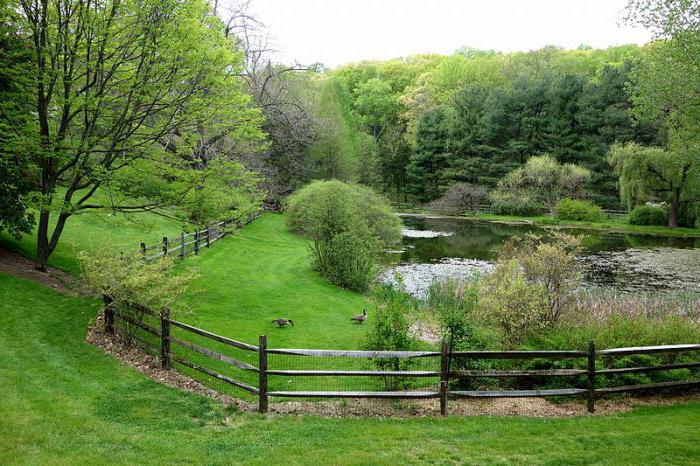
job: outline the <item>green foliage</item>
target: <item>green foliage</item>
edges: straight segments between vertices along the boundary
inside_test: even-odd
[[[625,145],[614,144],[610,149],[609,160],[619,178],[621,198],[631,207],[649,201],[666,201],[670,207],[668,226],[673,227],[679,226],[679,216],[682,209],[695,206],[700,200],[700,143],[687,139],[683,133],[672,132],[670,150],[653,147],[645,147],[632,143]]]
[[[491,209],[493,213],[497,215],[518,216],[536,216],[540,215],[546,210],[544,206],[536,201],[526,197],[506,196],[494,196],[492,193],[492,200]]]
[[[585,191],[586,184],[590,176],[590,171],[582,167],[572,164],[560,164],[552,157],[548,155],[530,157],[522,167],[510,172],[498,182],[497,188],[491,195],[492,199],[496,204],[500,201],[513,202],[524,199],[531,199],[540,204],[546,206],[553,214],[556,203],[563,197],[582,197]]]
[[[628,221],[631,225],[666,225],[668,222],[668,211],[664,207],[649,205],[635,207],[629,214]]]
[[[397,243],[401,237],[400,221],[391,211],[387,203],[369,188],[358,185],[350,185],[337,181],[320,181],[309,184],[289,197],[287,204],[288,223],[290,230],[311,237],[313,243],[314,268],[335,284],[355,290],[364,291],[368,288],[376,273],[376,262],[383,247]]]
[[[503,346],[507,348],[512,348],[529,336],[545,327],[544,315],[547,311],[547,301],[544,286],[529,281],[517,260],[511,259],[497,264],[493,272],[485,277],[479,285],[481,319],[496,326],[501,330]]]
[[[371,327],[361,347],[369,351],[409,351],[417,349],[417,343],[410,335],[410,322],[406,319],[413,306],[412,300],[408,294],[389,285],[381,287],[375,291],[372,301],[372,305],[369,312]],[[401,358],[376,358],[371,361],[378,369],[396,371],[407,370],[412,363],[411,359]],[[392,390],[400,388],[401,378],[393,377],[384,377],[385,389]]]
[[[555,218],[563,220],[581,221],[596,222],[601,222],[604,218],[604,214],[601,208],[590,201],[565,198],[561,200],[556,204],[555,211]]]
[[[398,243],[401,239],[401,223],[385,200],[369,188],[359,185],[347,184],[335,180],[331,181],[316,181],[295,192],[286,202],[287,221],[289,227],[293,232],[307,236],[313,239],[331,236],[337,232],[351,229],[356,216],[361,216],[360,224],[365,224],[370,230],[373,236],[378,239],[383,246],[389,246]],[[330,203],[335,203],[339,206],[336,213]]]
[[[174,269],[174,259],[169,256],[150,262],[144,261],[142,256],[138,253],[128,254],[120,254],[108,249],[104,249],[94,254],[83,252],[79,254],[83,275],[90,286],[97,293],[111,297],[114,306],[120,309],[125,308],[127,303],[137,303],[158,311],[163,307],[170,307],[177,303],[187,290],[187,286],[197,275],[191,270]]]

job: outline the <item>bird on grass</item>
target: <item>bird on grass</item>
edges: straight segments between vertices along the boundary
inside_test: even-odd
[[[355,316],[351,318],[351,321],[362,323],[367,319],[367,311],[368,310],[364,309],[362,314],[358,315]]]
[[[293,320],[289,319],[279,318],[274,320],[270,322],[275,324],[280,328],[284,327],[288,325],[294,326]]]

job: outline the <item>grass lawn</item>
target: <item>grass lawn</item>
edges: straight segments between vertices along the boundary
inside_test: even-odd
[[[615,232],[667,236],[694,237],[700,237],[700,228],[690,228],[682,227],[672,228],[665,226],[649,226],[631,225],[625,222],[624,219],[617,219],[611,218],[601,222],[592,222],[560,220],[548,215],[532,217],[508,216],[489,214],[472,214],[466,216],[469,218],[492,221],[513,222],[520,222],[527,221],[539,225],[548,225],[564,227],[574,227],[590,229],[597,229]]]
[[[333,285],[311,269],[308,240],[288,232],[283,215],[268,213],[232,236],[217,243],[199,257],[188,259],[188,263],[199,270],[200,276],[191,285],[186,301],[194,314],[186,319],[214,332],[256,344],[259,335],[267,333],[269,347],[307,347],[349,349],[357,349],[358,342],[364,333],[364,326],[351,323],[350,317],[362,312],[367,303],[362,295],[341,289]],[[279,316],[294,320],[294,327],[279,329],[269,322]]]
[[[74,215],[67,220],[66,225],[56,250],[49,259],[49,265],[75,274],[79,273],[78,252],[84,250],[95,252],[103,248],[108,248],[118,251],[137,251],[141,242],[151,245],[161,242],[163,236],[175,237],[182,231],[183,223],[151,213],[138,213],[126,215],[121,213],[92,212]],[[33,259],[36,251],[36,228],[33,234],[23,236],[19,241],[5,233],[0,233],[0,245]],[[96,196],[97,201],[104,201],[103,196]],[[52,216],[52,222],[56,220]]]
[[[84,331],[100,305],[96,300],[63,296],[39,285],[0,274],[0,447],[0,464],[386,464],[430,462],[434,463],[499,464],[700,464],[700,444],[697,440],[697,427],[700,423],[700,403],[636,410],[625,415],[554,419],[512,418],[458,418],[374,419],[273,416],[228,412],[209,400],[159,385],[84,342]]]

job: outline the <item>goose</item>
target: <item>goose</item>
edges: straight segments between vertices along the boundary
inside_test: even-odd
[[[293,320],[289,319],[279,318],[278,319],[272,320],[271,323],[273,323],[277,325],[281,328],[289,324],[289,325],[294,326]]]
[[[367,318],[367,311],[368,310],[364,309],[362,314],[358,315],[355,316],[351,318],[351,321],[354,321],[360,323],[364,322]]]

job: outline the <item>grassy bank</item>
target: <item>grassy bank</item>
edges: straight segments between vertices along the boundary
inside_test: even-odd
[[[697,464],[700,452],[696,429],[700,418],[700,403],[666,407],[637,409],[627,414],[566,419],[494,418],[324,419],[315,417],[263,416],[225,411],[210,400],[159,385],[83,342],[85,329],[99,306],[93,299],[67,297],[20,279],[0,274],[0,419],[0,464],[388,464],[424,462],[486,464]]]

